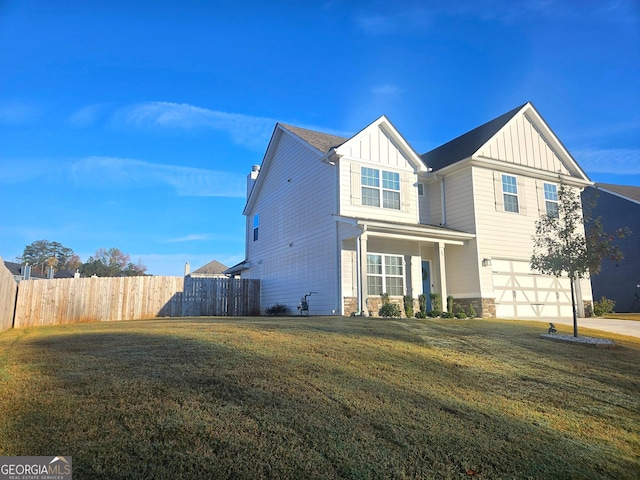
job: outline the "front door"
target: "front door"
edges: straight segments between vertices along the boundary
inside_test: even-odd
[[[430,298],[431,288],[431,284],[430,261],[426,260],[422,260],[422,291],[426,298],[426,307],[427,311],[432,310],[431,297]]]

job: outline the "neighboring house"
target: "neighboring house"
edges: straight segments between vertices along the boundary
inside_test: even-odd
[[[228,269],[228,267],[215,260],[214,260],[190,273],[191,277],[206,278],[227,278],[227,276],[224,272]]]
[[[594,187],[586,188],[582,195],[585,208],[593,202],[594,206],[591,213],[593,218],[601,217],[605,232],[613,233],[620,228],[628,227],[631,231],[631,235],[621,239],[615,239],[614,243],[622,250],[625,258],[619,262],[614,262],[604,258],[601,264],[601,272],[591,277],[594,300],[600,300],[603,296],[616,302],[615,312],[640,312],[640,187],[596,183]]]
[[[4,261],[4,265],[10,272],[13,275],[16,282],[27,279],[43,279],[47,276],[34,272],[29,266],[20,264],[20,263]]]
[[[261,306],[265,308],[280,302],[288,305],[293,314],[302,296],[310,292],[310,314],[377,314],[381,293],[389,293],[394,301],[401,302],[403,295],[441,293],[444,306],[449,294],[462,306],[471,305],[485,317],[549,318],[572,315],[569,279],[548,277],[529,271],[535,222],[540,215],[556,208],[559,173],[567,184],[579,189],[593,184],[531,104],[527,103],[420,157],[384,115],[352,137],[344,138],[277,123],[261,166],[254,166],[248,178],[247,202],[243,213],[247,220],[246,259],[226,272],[261,280]],[[583,313],[582,303],[592,301],[589,281],[582,281],[578,287],[579,313]]]

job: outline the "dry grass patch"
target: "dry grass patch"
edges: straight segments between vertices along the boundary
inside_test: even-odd
[[[638,372],[640,340],[612,335],[619,349],[603,350],[547,342],[537,337],[545,327],[534,323],[470,320],[394,320],[310,317],[277,319],[180,319],[33,328],[0,334],[0,455],[72,455],[76,478],[106,479],[127,478],[455,478],[636,478],[640,465],[640,378]]]

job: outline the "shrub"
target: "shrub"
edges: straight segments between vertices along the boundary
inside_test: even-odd
[[[425,294],[420,294],[418,297],[419,306],[420,312],[423,316],[422,317],[418,317],[417,313],[415,318],[425,318],[426,314],[427,298]]]
[[[451,315],[453,315],[454,297],[451,295],[450,294],[447,298],[447,313]],[[452,318],[452,316],[450,317],[446,317],[448,318]]]
[[[408,295],[403,296],[404,311],[407,318],[412,318],[414,315],[413,308],[413,304],[414,300],[412,296]]]
[[[401,317],[401,312],[400,308],[397,304],[393,303],[384,303],[381,307],[378,313],[379,316],[387,318],[392,317]]]
[[[469,309],[469,318],[475,319],[477,317],[477,313],[473,305],[474,304],[470,304]]]
[[[445,312],[440,316],[443,318],[454,318],[454,316],[453,312]]]
[[[429,310],[426,314],[429,318],[436,318],[442,316],[442,312],[441,310],[431,309],[433,310]]]
[[[383,293],[380,295],[381,299],[382,305],[385,305],[390,303],[390,295],[387,293]]]
[[[279,315],[283,315],[287,314],[289,311],[288,305],[277,303],[265,309],[265,313],[272,316]]]
[[[421,319],[428,317],[426,312],[419,311],[415,313],[415,317]]]
[[[603,296],[600,301],[595,301],[593,307],[593,312],[596,317],[601,317],[609,313],[612,313],[615,306],[615,301],[607,298]]]
[[[454,313],[455,318],[462,319],[466,319],[467,317],[467,315],[463,308],[460,305],[456,304],[455,307],[455,315]]]
[[[439,293],[431,293],[430,296],[432,304],[432,309],[438,311],[442,311],[442,301],[441,294]]]

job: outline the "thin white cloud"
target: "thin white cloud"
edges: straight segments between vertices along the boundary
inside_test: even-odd
[[[75,127],[84,127],[89,126],[95,123],[103,117],[105,108],[104,105],[98,104],[86,106],[74,112],[69,118],[68,123]]]
[[[207,128],[227,132],[234,142],[252,149],[262,150],[267,143],[275,125],[276,121],[270,118],[223,112],[190,105],[167,102],[146,102],[123,108],[116,118],[121,118],[128,126],[190,130],[200,128]]]
[[[212,237],[211,236],[207,234],[191,234],[181,237],[167,240],[167,243],[176,243],[196,241],[203,241],[208,240]]]
[[[590,150],[578,150],[573,152],[573,156],[586,172],[603,173],[614,173],[623,175],[627,174],[632,175],[640,174],[640,149],[594,149]]]
[[[179,196],[187,196],[245,197],[245,176],[226,172],[171,165],[154,164],[149,162],[132,159],[109,157],[89,157],[71,164],[71,174],[79,186],[85,185],[98,186],[142,187],[160,184],[166,185],[174,189]]]
[[[497,21],[509,24],[548,18],[570,20],[604,22],[614,24],[637,26],[640,20],[640,11],[635,0],[585,0],[578,2],[562,0],[524,0],[515,2],[511,0],[458,0],[451,2],[432,1],[428,2],[417,0],[403,4],[391,3],[379,3],[375,7],[357,11],[353,18],[356,28],[367,34],[374,35],[400,34],[425,32],[438,16],[458,16],[473,17],[483,20]]]
[[[31,104],[18,102],[2,103],[0,101],[0,124],[17,125],[28,123],[34,120],[40,116],[40,109]]]
[[[387,84],[382,85],[374,86],[371,90],[373,94],[381,96],[394,96],[400,93],[401,89],[398,86]]]

